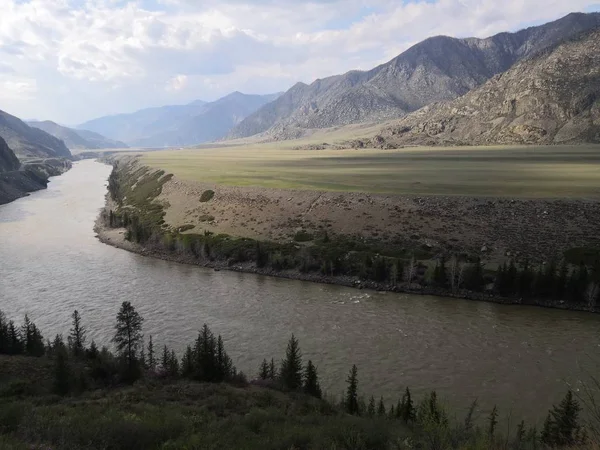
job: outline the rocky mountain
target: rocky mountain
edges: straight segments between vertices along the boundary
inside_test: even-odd
[[[214,102],[204,104],[201,110],[195,115],[180,121],[169,128],[155,133],[147,137],[130,141],[133,146],[150,147],[181,146],[187,146],[215,140],[222,138],[239,122],[265,104],[275,99],[278,94],[264,95],[248,95],[239,92],[235,92]]]
[[[93,149],[116,148],[125,148],[128,146],[125,143],[109,139],[97,133],[86,130],[78,130],[65,127],[51,121],[29,121],[28,125],[42,130],[62,140],[70,150]]]
[[[14,153],[9,147],[5,140],[0,137],[0,205],[14,200],[34,191],[46,188],[50,176],[60,175],[71,167],[71,161],[61,158],[49,158],[28,163],[22,165]]]
[[[406,144],[468,144],[483,145],[488,144],[579,143],[583,142],[600,143],[600,30],[594,30],[559,45],[531,59],[520,62],[504,73],[495,76],[483,85],[455,100],[426,107],[403,118],[396,124],[387,128],[368,145],[393,147]]]
[[[0,173],[13,171],[19,169],[20,163],[17,157],[9,147],[5,140],[0,137]]]
[[[0,135],[19,158],[34,157],[70,157],[71,153],[63,141],[37,128],[31,127],[16,117],[0,110]]]
[[[600,14],[573,13],[558,20],[541,26],[533,27],[514,33],[501,33],[485,39],[472,38],[460,39],[443,36],[432,37],[410,48],[392,60],[366,72],[354,71],[316,81],[309,85],[298,83],[278,98],[247,117],[230,132],[229,138],[245,137],[264,132],[266,137],[274,139],[286,139],[301,136],[307,129],[322,128],[353,123],[385,120],[399,117],[432,103],[457,98],[483,83],[495,75],[509,69],[513,65],[584,31],[600,27]]]
[[[134,113],[103,117],[81,124],[76,128],[90,130],[117,140],[123,141],[131,146],[154,147],[177,146],[192,145],[224,137],[230,129],[244,118],[265,104],[275,99],[278,94],[268,95],[248,95],[235,92],[216,101],[208,103],[200,100],[184,105],[166,106],[141,110]]]

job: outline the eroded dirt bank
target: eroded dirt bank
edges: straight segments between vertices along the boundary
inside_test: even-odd
[[[414,197],[227,187],[181,181],[169,175],[129,162],[116,168],[109,182],[109,190],[117,195],[116,200],[109,192],[106,207],[97,221],[96,230],[102,242],[144,255],[194,265],[363,288],[464,298],[505,303],[523,303],[569,309],[595,310],[596,299],[583,302],[583,290],[579,301],[564,302],[561,296],[540,297],[533,291],[527,291],[525,300],[517,291],[499,288],[496,271],[498,264],[507,261],[529,261],[541,270],[548,259],[563,259],[563,252],[577,246],[592,249],[600,243],[594,224],[600,219],[599,204],[590,201],[562,200],[514,200],[447,197]],[[446,282],[440,284],[433,270],[443,257],[453,258],[456,271],[446,276]],[[542,278],[530,271],[532,289]],[[484,272],[476,273],[480,262]],[[479,277],[479,283],[473,283],[473,276]]]

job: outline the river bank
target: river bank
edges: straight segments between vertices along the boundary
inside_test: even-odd
[[[28,162],[24,163],[20,169],[15,171],[0,173],[0,205],[8,203],[28,195],[33,192],[46,189],[51,177],[57,176],[61,175],[71,169],[72,165],[71,161],[60,158],[48,158],[50,159]]]
[[[195,258],[187,255],[153,249],[144,246],[127,240],[125,236],[127,230],[123,228],[110,228],[104,223],[101,213],[96,220],[94,230],[99,241],[107,245],[144,256],[177,263],[208,268],[218,271],[223,270],[317,283],[337,285],[353,288],[360,290],[365,289],[383,292],[391,292],[425,296],[430,296],[477,301],[508,305],[523,305],[566,310],[596,313],[597,309],[584,306],[570,305],[563,301],[548,301],[537,299],[524,301],[521,299],[498,296],[490,292],[484,293],[461,290],[457,292],[411,283],[411,287],[406,283],[398,283],[394,285],[361,279],[357,277],[344,275],[332,276],[314,273],[304,273],[299,270],[275,270],[271,268],[258,268],[254,263],[248,262],[231,265],[226,261],[199,261]]]

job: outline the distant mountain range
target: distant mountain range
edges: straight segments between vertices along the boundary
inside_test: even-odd
[[[127,148],[126,144],[122,142],[109,139],[97,133],[86,130],[78,130],[62,126],[52,121],[31,121],[27,123],[32,127],[40,129],[63,141],[70,150],[94,149],[115,148]]]
[[[21,120],[3,111],[0,111],[0,135],[19,158],[24,158],[39,157],[43,158],[52,157],[70,157],[71,153],[63,141],[35,127],[31,127]]]
[[[233,127],[247,116],[262,106],[277,98],[281,94],[259,95],[249,95],[235,92],[216,101],[208,103],[199,100],[186,105],[166,106],[141,110],[134,113],[102,117],[83,123],[75,128],[90,130],[116,140],[123,141],[131,146],[150,147],[165,147],[194,145],[223,138]]]
[[[459,39],[444,36],[432,37],[412,47],[387,63],[365,72],[354,71],[316,81],[309,85],[298,83],[274,101],[265,105],[247,117],[230,131],[228,138],[245,137],[260,134],[267,139],[288,139],[302,136],[308,130],[364,122],[376,122],[400,117],[432,103],[454,99],[481,85],[494,76],[509,69],[514,65],[583,32],[600,27],[600,14],[572,13],[554,22],[513,33],[501,33],[486,39],[469,38]]]
[[[367,145],[372,146],[395,147],[399,145],[422,144],[426,145],[445,144],[458,145],[515,144],[600,143],[600,30],[593,30],[565,42],[531,59],[520,62],[504,73],[497,75],[481,86],[453,101],[428,106],[403,118],[396,124],[385,128],[383,132]]]

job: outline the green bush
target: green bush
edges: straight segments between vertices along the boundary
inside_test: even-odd
[[[214,198],[215,192],[212,190],[207,190],[203,192],[200,198],[200,201],[203,202],[208,202]]]
[[[314,239],[313,235],[303,230],[299,231],[295,234],[294,239],[297,242],[308,242],[313,240]]]

